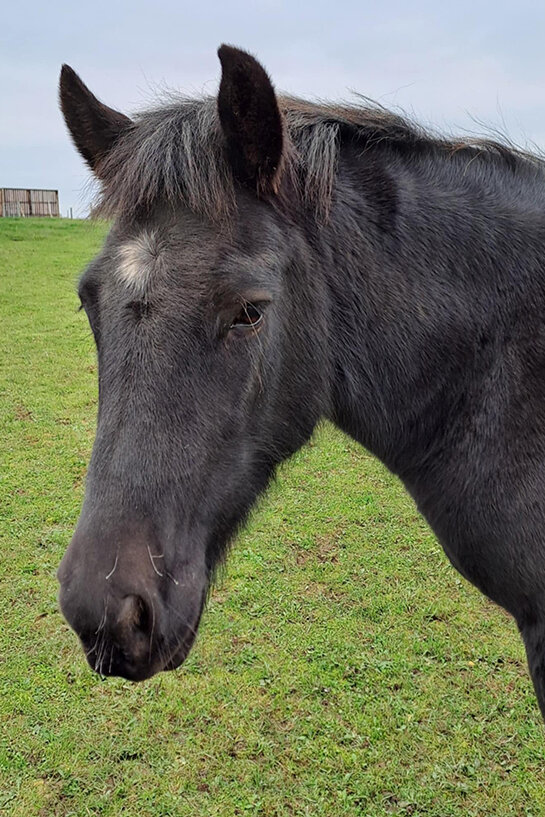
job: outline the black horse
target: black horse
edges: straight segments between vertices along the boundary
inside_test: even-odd
[[[543,161],[498,143],[450,141],[434,137],[378,106],[334,107],[276,96],[266,72],[252,56],[226,45],[218,50],[223,72],[217,98],[181,99],[131,119],[99,102],[69,67],[62,68],[61,104],[73,141],[102,184],[98,212],[114,220],[105,247],[80,278],[79,294],[96,339],[99,365],[98,425],[80,521],[59,571],[62,612],[81,638],[90,665],[100,672],[137,680],[180,665],[191,647],[215,567],[277,466],[307,441],[320,418],[328,418],[374,453],[403,481],[458,571],[514,616],[522,633],[539,702],[545,715],[545,174]]]

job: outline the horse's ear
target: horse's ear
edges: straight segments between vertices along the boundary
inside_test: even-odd
[[[62,65],[59,88],[60,104],[66,123],[76,147],[91,169],[100,177],[100,163],[108,154],[120,135],[132,125],[132,121],[121,113],[110,108],[99,101],[90,91],[70,66]]]
[[[223,44],[217,52],[223,69],[218,97],[218,109],[221,125],[226,139],[229,157],[236,177],[243,184],[265,195],[277,192],[281,174],[284,145],[284,125],[272,84],[266,72],[256,59],[246,52]]]

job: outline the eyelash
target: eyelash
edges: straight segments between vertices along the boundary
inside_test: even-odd
[[[245,331],[251,329],[255,329],[262,323],[263,317],[263,311],[253,303],[248,302],[243,304],[240,311],[235,317],[229,327],[230,330],[237,329]]]

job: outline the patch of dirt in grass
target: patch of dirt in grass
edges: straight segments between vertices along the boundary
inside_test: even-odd
[[[306,596],[314,598],[319,597],[326,598],[335,602],[341,601],[345,595],[342,591],[327,585],[321,582],[314,581],[310,581],[305,584],[302,592]]]
[[[344,529],[339,528],[331,532],[321,535],[317,535],[315,539],[315,547],[311,548],[298,550],[295,556],[295,561],[298,566],[303,566],[314,560],[320,563],[326,563],[337,564],[339,560],[339,554],[340,550],[339,541],[345,533]],[[295,543],[291,546],[296,550],[297,546]]]
[[[323,563],[331,563],[336,564],[339,560],[339,539],[343,533],[342,529],[326,535],[316,537],[316,541],[318,546],[317,555],[318,560]]]
[[[21,404],[17,404],[14,409],[14,413],[15,417],[18,421],[27,422],[34,422],[34,418],[30,410]]]

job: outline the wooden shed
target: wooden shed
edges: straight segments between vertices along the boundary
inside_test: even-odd
[[[0,188],[0,217],[28,217],[33,216],[60,217],[58,190]]]

